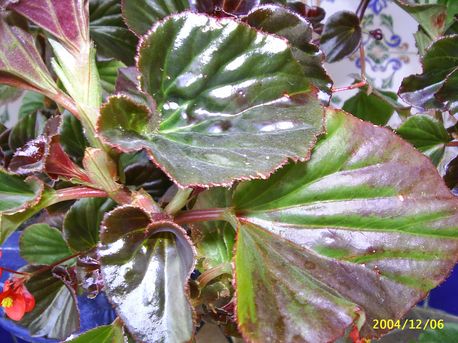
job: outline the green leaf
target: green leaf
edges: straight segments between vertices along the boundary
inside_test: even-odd
[[[41,112],[37,111],[26,115],[13,127],[9,136],[8,142],[10,147],[13,151],[25,145],[29,141],[37,137],[42,134],[45,128],[46,122],[46,118]]]
[[[80,163],[83,159],[85,150],[88,145],[86,138],[85,138],[81,122],[67,111],[64,111],[62,118],[62,124],[60,130],[60,143],[64,151],[72,157],[76,162]]]
[[[89,6],[90,18],[90,32],[91,38],[95,41],[98,53],[106,57],[117,59],[129,65],[133,65],[137,42],[137,38],[124,24],[121,12],[121,4],[119,0],[90,0]]]
[[[57,229],[52,227],[47,224],[35,224],[26,228],[21,235],[20,244],[20,251],[22,258],[32,264],[42,264],[49,265],[67,257],[72,254],[62,236],[61,232]]]
[[[59,93],[57,86],[43,62],[40,54],[37,50],[33,36],[16,26],[9,26],[2,17],[0,20],[0,82],[2,83],[43,93],[51,97]]]
[[[442,329],[430,329],[423,332],[420,335],[417,342],[420,343],[455,343],[458,336],[458,324],[454,323],[446,323]]]
[[[124,63],[116,60],[106,60],[104,61],[98,61],[97,66],[103,91],[108,94],[115,92],[115,85],[118,74],[118,69],[125,67]]]
[[[31,1],[8,1],[7,8],[20,14],[47,31],[64,43],[68,48],[78,50],[83,43],[88,40],[87,23],[87,14],[86,1],[76,0],[35,0]]]
[[[208,269],[213,268],[225,263],[231,263],[233,255],[233,250],[235,239],[235,231],[231,224],[225,221],[209,221],[207,222],[192,224],[196,229],[191,231],[193,240],[197,250],[198,265],[197,267],[201,272]],[[193,209],[224,208],[230,206],[232,198],[231,192],[224,188],[213,188],[200,194]]]
[[[451,139],[448,133],[440,122],[426,115],[418,115],[408,118],[396,131],[401,137],[408,141],[430,158],[435,165],[438,165],[444,154],[446,144],[451,141]]]
[[[150,0],[126,0],[122,2],[122,12],[125,21],[129,28],[139,36],[143,35],[158,21],[172,14],[182,12],[190,7],[188,0],[166,0],[162,1]]]
[[[63,227],[63,235],[70,248],[76,251],[86,251],[96,246],[99,241],[99,232],[101,223],[104,215],[115,207],[115,203],[111,199],[97,198],[90,198],[88,199],[81,199],[75,202],[67,213],[64,220]]]
[[[54,190],[50,188],[45,187],[38,202],[31,207],[29,207],[20,212],[15,213],[11,214],[0,213],[0,245],[4,243],[9,236],[23,223],[44,208],[58,202],[58,198],[57,198]]]
[[[151,159],[180,185],[229,185],[237,179],[266,177],[288,159],[303,160],[307,158],[310,149],[322,128],[322,110],[301,67],[294,58],[286,42],[274,36],[262,33],[229,19],[215,19],[202,15],[188,13],[170,17],[156,26],[144,40],[139,49],[138,67],[141,73],[142,90],[153,96],[158,105],[156,113],[151,113],[149,108],[134,102],[123,96],[112,97],[102,108],[99,123],[99,133],[108,143],[126,152],[146,149]]]
[[[332,81],[323,68],[322,63],[324,58],[321,52],[316,46],[311,43],[313,30],[311,24],[298,14],[282,6],[274,5],[265,5],[256,7],[244,18],[244,21],[251,26],[268,33],[276,34],[285,38],[293,45],[292,51],[294,56],[301,64],[304,70],[304,74],[308,76],[312,84],[330,95],[331,91]]]
[[[328,18],[324,26],[320,41],[320,46],[326,57],[326,61],[331,63],[340,60],[354,51],[360,44],[362,34],[359,19],[353,12],[340,11]]]
[[[369,121],[377,125],[386,125],[394,112],[394,108],[373,94],[367,95],[365,91],[359,91],[357,94],[347,100],[344,104],[342,108],[347,111],[353,114],[357,117],[366,121]],[[397,97],[395,93],[385,92],[385,96],[390,96],[395,101]]]
[[[114,324],[109,325],[105,325],[97,327],[86,332],[72,339],[65,341],[68,343],[125,343],[123,332],[121,326]]]
[[[33,113],[36,111],[44,108],[44,102],[45,98],[42,94],[30,91],[28,91],[23,98],[22,101],[21,105],[19,109],[18,115],[20,119],[24,118],[25,116]]]
[[[63,340],[75,331],[79,329],[79,314],[74,291],[69,289],[62,281],[54,277],[50,270],[36,274],[26,284],[27,288],[34,297],[36,302],[34,309],[30,312],[25,314],[24,318],[18,323],[27,328],[31,336],[35,336]],[[30,273],[44,266],[29,266],[24,269]]]
[[[268,180],[258,180],[239,184],[234,193],[234,210],[239,218],[235,263],[238,324],[245,338],[253,342],[299,340],[312,342],[333,341],[356,321],[363,337],[378,337],[385,331],[373,329],[373,319],[387,318],[395,320],[400,318],[431,289],[443,281],[456,263],[458,255],[458,199],[451,194],[429,160],[390,131],[362,121],[337,110],[327,109],[326,136],[319,141],[307,163],[290,164],[281,169]]]
[[[116,209],[105,217],[101,239],[101,245],[98,251],[101,263],[101,270],[105,286],[105,290],[111,302],[131,334],[141,341],[150,342],[185,342],[191,340],[193,331],[192,310],[185,292],[188,278],[194,267],[194,252],[184,230],[172,223],[160,221],[152,222],[149,216],[141,209],[129,206],[124,206]]]
[[[16,100],[21,96],[23,92],[22,90],[15,87],[11,87],[6,85],[0,85],[0,106],[7,104]]]
[[[458,100],[458,94],[454,91],[458,83],[458,52],[456,48],[458,41],[458,35],[444,37],[436,40],[426,51],[422,60],[423,72],[424,73],[410,76],[404,79],[399,90],[399,95],[407,102],[417,107],[427,109],[437,109],[446,110],[454,105]]]
[[[438,4],[413,4],[408,2],[404,0],[394,0],[399,6],[413,17],[432,39],[433,39],[441,35],[445,29],[446,20],[447,16],[447,9],[445,6]]]
[[[38,202],[43,191],[43,182],[37,178],[32,177],[25,180],[18,176],[9,174],[5,171],[0,169],[0,212],[11,213],[22,211],[34,205]]]

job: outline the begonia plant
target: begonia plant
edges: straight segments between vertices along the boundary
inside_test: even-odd
[[[448,277],[458,258],[458,132],[456,123],[458,78],[457,8],[454,1],[395,1],[418,21],[417,44],[422,57],[423,73],[405,78],[396,97],[375,88],[366,77],[362,39],[383,39],[381,31],[364,32],[361,25],[369,0],[355,1],[355,6],[326,17],[322,8],[290,0],[0,0],[0,83],[7,102],[23,97],[17,123],[0,126],[0,244],[21,229],[20,252],[28,264],[19,270],[11,270],[0,299],[6,315],[28,329],[31,335],[74,342],[194,342],[199,326],[215,323],[227,337],[237,337],[249,342],[330,342],[340,339],[356,342],[382,337],[392,328],[374,326],[374,319],[398,320]],[[79,334],[78,294],[92,298],[105,293],[118,317],[113,323]],[[336,88],[322,65],[343,59],[350,54],[360,55],[362,68],[353,85]],[[329,105],[333,94],[357,88],[359,92],[340,109]],[[403,122],[395,129],[387,123],[395,111]]]

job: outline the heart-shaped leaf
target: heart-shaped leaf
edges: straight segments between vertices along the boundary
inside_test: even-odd
[[[96,43],[98,53],[106,57],[115,58],[129,65],[133,65],[137,42],[136,36],[125,26],[121,12],[121,4],[119,0],[90,0],[89,7],[90,19],[90,31],[91,37]],[[137,4],[137,1],[129,1]]]
[[[299,341],[320,342],[336,340],[349,326],[357,325],[363,337],[377,337],[386,331],[373,328],[373,319],[388,318],[395,320],[401,317],[430,290],[443,281],[458,259],[458,199],[451,194],[429,160],[387,129],[377,127],[336,110],[328,109],[326,135],[317,145],[309,162],[286,165],[267,181],[261,180],[241,183],[234,193],[234,206],[240,222],[238,230],[236,253],[236,285],[238,322],[245,338],[257,342]]]
[[[141,36],[147,32],[158,21],[172,14],[182,12],[191,7],[190,6],[189,0],[165,0],[161,1],[151,0],[122,0],[122,11],[125,21],[129,28],[139,36]]]
[[[324,26],[323,32],[320,39],[320,46],[325,54],[327,62],[335,62],[340,60],[354,51],[360,44],[362,34],[359,19],[354,13],[345,11],[340,11],[328,18]]]
[[[394,112],[394,108],[389,104],[373,94],[367,95],[365,91],[359,91],[357,94],[345,101],[343,109],[351,113],[357,117],[364,120],[369,121],[377,125],[386,125],[390,118]],[[383,91],[382,95],[390,97],[393,102],[397,99],[397,94]]]
[[[71,249],[78,251],[85,251],[94,248],[99,241],[99,236],[100,226],[104,215],[115,207],[115,203],[111,200],[102,198],[91,198],[89,199],[81,199],[75,202],[65,216],[63,227],[63,233],[64,237]]]
[[[0,48],[2,52],[0,55],[0,82],[14,86],[40,92],[51,97],[59,93],[58,88],[42,60],[41,56],[36,47],[33,36],[16,26],[9,26],[2,17],[0,20]],[[19,2],[24,4],[24,1]]]
[[[122,96],[113,97],[102,107],[98,130],[107,143],[126,151],[134,151],[145,148],[152,159],[180,185],[230,185],[234,180],[265,177],[289,159],[304,160],[322,128],[322,110],[301,67],[294,58],[289,47],[285,41],[274,36],[262,33],[229,19],[218,20],[202,15],[188,13],[170,17],[157,25],[143,41],[139,49],[138,67],[141,74],[141,86],[158,104],[155,112]],[[166,55],[159,51],[170,51]]]
[[[32,177],[25,180],[18,176],[9,174],[0,168],[0,212],[7,213],[13,213],[22,211],[34,205],[38,202],[43,191],[43,182],[37,178]]]
[[[36,302],[33,310],[25,315],[19,323],[24,326],[29,330],[31,336],[35,336],[63,340],[79,328],[79,314],[74,291],[66,286],[62,281],[53,276],[52,272],[48,270],[34,275],[26,284],[27,288],[34,297]],[[35,271],[44,266],[28,266],[25,270],[29,272]]]
[[[151,222],[151,218],[141,209],[131,206],[119,207],[108,214],[104,219],[99,252],[101,264],[101,271],[104,279],[106,292],[117,312],[131,333],[138,339],[145,342],[185,342],[191,340],[193,330],[192,311],[185,292],[188,278],[194,267],[194,252],[184,230],[170,222]]]
[[[437,166],[444,154],[445,146],[451,139],[448,133],[440,122],[426,115],[417,115],[409,118],[396,130],[399,135],[408,141],[430,158],[435,165]]]
[[[20,252],[22,257],[31,264],[51,264],[67,257],[72,254],[62,236],[61,231],[46,224],[35,224],[26,228],[21,235],[20,244]]]
[[[432,108],[445,110],[455,106],[458,99],[458,94],[454,91],[458,82],[458,53],[456,47],[458,43],[458,35],[444,37],[437,40],[427,49],[422,60],[423,70],[422,74],[413,75],[404,79],[399,90],[399,95],[407,102],[419,108],[430,109]]]
[[[7,1],[8,5],[7,8],[16,12],[22,15],[30,20],[40,27],[44,29],[66,44],[70,48],[78,50],[83,42],[88,40],[87,24],[88,16],[86,5],[88,1],[82,0],[22,0],[20,1]]]
[[[405,0],[395,0],[396,4],[400,6],[404,10],[412,16],[432,39],[437,37],[442,34],[445,29],[445,27],[447,16],[447,10],[446,6],[439,4],[420,4],[410,3]]]
[[[298,14],[282,6],[274,5],[266,5],[255,7],[243,20],[251,26],[268,33],[272,33],[286,38],[293,47],[292,49],[293,55],[301,64],[304,70],[304,74],[308,76],[312,84],[330,95],[331,91],[332,81],[323,68],[322,63],[324,58],[322,53],[316,46],[311,43],[312,37],[312,25],[306,20]]]

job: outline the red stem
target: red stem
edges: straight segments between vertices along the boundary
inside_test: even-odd
[[[59,202],[63,201],[79,199],[83,198],[104,197],[108,197],[108,195],[105,191],[83,186],[84,187],[73,187],[57,190],[56,193]]]
[[[214,221],[223,220],[224,214],[227,209],[225,208],[212,208],[214,209],[197,210],[193,210],[185,211],[180,213],[174,218],[174,222],[179,225],[199,222],[210,221]]]
[[[0,267],[0,270],[6,271],[7,272],[16,274],[21,275],[28,276],[31,274],[29,273],[21,272],[17,271],[4,267]]]
[[[37,270],[32,273],[29,273],[30,276],[33,276],[39,274],[43,272],[51,269],[58,265],[59,265],[67,261],[79,256],[83,254],[85,252],[79,252],[72,255],[66,257],[58,261],[53,263],[50,265],[45,266]]]
[[[337,92],[350,90],[363,87],[367,85],[367,82],[365,81],[361,81],[359,82],[348,86],[337,88],[332,88],[332,91],[333,93]]]

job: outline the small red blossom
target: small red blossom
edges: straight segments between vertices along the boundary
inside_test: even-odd
[[[360,335],[358,328],[356,325],[353,325],[353,327],[349,335],[349,337],[353,343],[370,343],[370,341],[369,339],[361,338]]]
[[[25,313],[30,312],[35,306],[35,300],[31,293],[25,287],[23,279],[15,279],[11,280],[7,280],[4,285],[3,292],[0,293],[0,303],[4,310],[7,316],[11,319],[17,321],[21,320]]]

